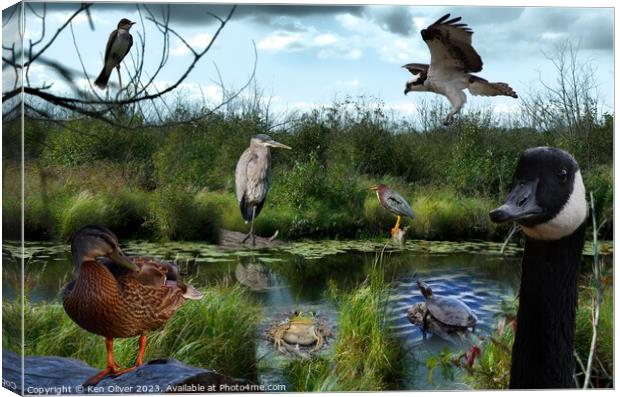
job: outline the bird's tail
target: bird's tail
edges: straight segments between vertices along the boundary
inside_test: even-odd
[[[491,83],[494,87],[499,93],[500,95],[509,96],[514,98],[518,98],[518,96],[514,90],[507,84],[502,82],[498,82],[494,83]]]
[[[105,64],[101,72],[97,78],[94,83],[97,87],[101,89],[106,89],[107,85],[109,79],[113,68],[108,68]]]

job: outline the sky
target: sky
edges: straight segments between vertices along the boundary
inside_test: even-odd
[[[551,61],[546,58],[558,43],[568,41],[580,48],[578,57],[594,70],[603,110],[613,112],[613,8],[510,7],[354,6],[240,5],[209,53],[190,74],[182,86],[182,94],[191,100],[217,103],[221,98],[218,69],[225,87],[232,89],[241,87],[252,74],[255,60],[254,45],[257,53],[255,80],[275,113],[324,106],[347,97],[365,95],[372,101],[382,101],[387,109],[402,117],[412,117],[421,102],[431,100],[433,93],[403,93],[405,81],[412,76],[400,66],[410,62],[429,63],[430,54],[419,32],[447,12],[460,17],[474,31],[473,44],[485,64],[478,75],[492,81],[507,82],[521,96],[544,89],[539,79],[552,84],[557,77]],[[85,13],[72,22],[75,44],[69,28],[62,33],[46,53],[46,57],[75,70],[82,70],[77,50],[92,81],[99,73],[108,36],[122,17],[138,22],[132,30],[135,41],[140,34],[146,41],[145,77],[155,71],[161,55],[161,35],[153,24],[146,19],[145,6],[161,21],[167,6],[160,4],[141,5],[142,20],[135,4],[96,4],[90,8],[95,30],[90,27]],[[230,9],[229,5],[189,4],[172,4],[170,8],[170,25],[191,45],[201,48],[211,41],[218,23],[208,12],[224,17]],[[174,81],[191,61],[192,56],[179,39],[171,37],[168,63],[156,79],[157,87],[162,88]],[[77,7],[79,3],[47,3],[46,37],[50,37]],[[490,107],[500,114],[517,110],[522,100],[507,97],[481,98],[468,95],[468,107]],[[31,84],[47,83],[55,93],[69,89],[52,70],[37,64],[30,72]],[[32,3],[26,14],[25,41],[40,36],[42,26],[33,12],[42,13],[42,3]],[[5,45],[16,36],[6,33],[2,39]],[[85,86],[83,74],[75,82]],[[9,77],[4,76],[2,85],[7,86]],[[134,45],[133,52],[140,50]]]

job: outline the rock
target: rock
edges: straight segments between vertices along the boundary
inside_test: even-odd
[[[392,235],[392,241],[402,249],[406,248],[405,247],[406,240],[405,236],[409,228],[409,226],[406,227],[402,229],[399,228],[394,231]]]
[[[53,356],[29,356],[25,358],[24,393],[21,386],[21,357],[15,353],[3,349],[3,386],[14,392],[21,394],[101,394],[121,393],[210,392],[245,391],[253,384],[246,380],[232,378],[207,369],[190,366],[173,359],[153,360],[134,370],[119,376],[104,378],[98,385],[87,388],[82,387],[83,382],[100,371],[79,360]]]
[[[224,229],[220,229],[220,232],[218,248],[223,249],[244,249],[251,248],[260,249],[277,247],[283,245],[282,241],[276,239],[278,232],[277,232],[272,236],[268,238],[256,236],[256,245],[252,246],[250,239],[244,243],[242,242],[246,235],[246,234],[234,231]]]

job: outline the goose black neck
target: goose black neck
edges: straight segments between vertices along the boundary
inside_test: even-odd
[[[577,283],[585,235],[585,221],[573,234],[559,240],[545,241],[526,238],[523,261],[517,320],[517,330],[513,347],[510,386],[515,389],[569,388],[575,387],[573,378],[574,358],[575,319],[577,300]]]

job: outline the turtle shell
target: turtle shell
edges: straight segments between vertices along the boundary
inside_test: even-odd
[[[469,307],[463,302],[455,298],[438,296],[433,295],[433,296],[426,300],[427,308],[432,316],[439,321],[447,325],[462,327],[472,327],[476,325],[477,321],[477,317]]]

